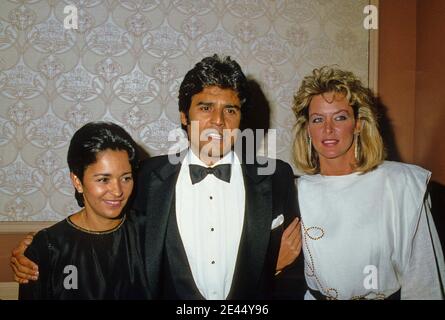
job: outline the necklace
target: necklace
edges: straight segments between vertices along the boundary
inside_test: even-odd
[[[83,208],[78,214],[78,218],[73,222],[69,216],[67,219],[68,223],[80,231],[92,234],[107,234],[113,232],[118,229],[120,228],[120,227],[124,222],[126,218],[125,214],[121,219],[117,219],[115,220],[119,222],[115,225],[108,229],[102,230],[95,230],[89,226],[88,220],[87,218],[87,214]]]

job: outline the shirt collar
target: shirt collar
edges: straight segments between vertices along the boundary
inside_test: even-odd
[[[235,152],[231,151],[226,154],[219,160],[211,166],[209,167],[213,167],[217,165],[224,164],[233,164],[234,162],[234,153]],[[208,167],[201,159],[200,160],[190,148],[186,157],[188,159],[188,163],[190,164],[194,164],[206,167]]]

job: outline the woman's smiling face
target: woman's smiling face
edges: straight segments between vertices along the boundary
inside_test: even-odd
[[[81,181],[71,172],[71,177],[76,188],[83,196],[87,214],[94,215],[96,219],[113,219],[119,216],[122,210],[126,204],[133,190],[133,180],[132,171],[127,152],[122,150],[116,151],[108,149],[97,154],[96,162],[88,166],[84,172],[83,180]]]

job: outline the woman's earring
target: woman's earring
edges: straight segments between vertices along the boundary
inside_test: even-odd
[[[310,163],[312,164],[312,140],[310,135],[308,135],[308,158]]]
[[[355,133],[354,136],[354,154],[356,161],[359,161],[359,142],[358,144],[359,137],[359,133]]]

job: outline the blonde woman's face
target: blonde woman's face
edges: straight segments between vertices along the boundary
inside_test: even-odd
[[[308,130],[311,137],[313,146],[319,156],[320,166],[323,173],[323,168],[327,166],[331,167],[334,165],[342,166],[346,164],[351,164],[355,162],[354,151],[354,133],[358,131],[358,123],[355,119],[353,109],[347,100],[344,95],[330,92],[313,97],[309,106],[309,119]]]

